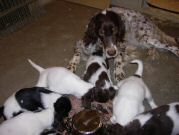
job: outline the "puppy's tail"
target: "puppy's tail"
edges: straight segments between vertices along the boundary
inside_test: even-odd
[[[41,73],[43,70],[44,72],[44,68],[43,68],[36,64],[32,61],[29,59],[28,58],[28,62],[37,70]]]
[[[138,68],[136,72],[135,71],[135,76],[137,76],[142,77],[143,71],[143,62],[140,60],[137,59],[130,62],[133,63],[131,64],[136,63],[138,64]]]

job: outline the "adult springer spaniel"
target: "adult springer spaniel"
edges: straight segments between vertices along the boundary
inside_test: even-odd
[[[96,14],[96,15],[92,17],[85,32],[83,39],[77,42],[77,45],[75,49],[75,53],[68,66],[68,68],[74,73],[76,69],[76,65],[80,62],[80,54],[90,55],[96,50],[100,48],[102,49],[108,58],[114,58],[115,69],[114,70],[115,80],[121,80],[124,76],[123,66],[124,66],[122,57],[126,47],[129,45],[151,48],[156,47],[154,48],[164,49],[168,50],[173,53],[177,56],[179,56],[179,38],[174,38],[168,35],[161,31],[158,27],[142,14],[136,11],[123,8],[116,7],[112,7],[105,10]]]

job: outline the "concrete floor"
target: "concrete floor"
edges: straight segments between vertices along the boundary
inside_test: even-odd
[[[0,40],[0,104],[3,104],[4,100],[14,92],[22,88],[31,87],[35,85],[38,78],[38,72],[29,65],[27,58],[31,59],[35,62],[43,67],[60,66],[66,66],[73,54],[73,47],[76,41],[82,37],[85,29],[85,25],[87,24],[90,17],[99,10],[83,6],[62,1],[55,1],[45,7],[46,15],[31,23],[27,25],[20,30],[15,32],[11,35]],[[160,56],[159,59],[153,61],[145,55],[147,50],[139,50],[141,54],[139,58],[143,60],[145,65],[144,72],[144,80],[150,89],[155,100],[158,105],[164,104],[176,101],[179,101],[179,58],[168,52],[164,51],[159,52]],[[161,23],[160,26],[162,29],[171,35],[179,37],[179,24],[167,23]],[[136,66],[132,65],[127,65],[125,69],[128,76],[133,74],[136,70]],[[82,68],[78,68],[83,72]]]

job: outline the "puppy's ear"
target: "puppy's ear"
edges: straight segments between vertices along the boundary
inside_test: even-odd
[[[111,100],[115,97],[116,93],[116,89],[115,91],[114,87],[110,87],[109,90],[109,97]]]
[[[85,46],[88,46],[91,42],[93,44],[97,42],[98,37],[96,32],[96,28],[97,18],[98,15],[94,15],[96,16],[92,17],[89,23],[85,32],[85,34],[83,38],[83,40],[85,44]]]
[[[106,103],[109,99],[108,91],[106,90],[99,89],[95,91],[94,97],[95,101],[102,103]]]
[[[70,111],[72,107],[71,102],[67,97],[61,97],[54,103],[54,107],[55,111],[57,114],[58,115],[63,118],[68,116],[68,114]]]

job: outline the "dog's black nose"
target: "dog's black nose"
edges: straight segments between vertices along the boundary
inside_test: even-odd
[[[115,48],[108,48],[107,50],[107,54],[110,56],[112,56],[116,55],[117,52]]]

